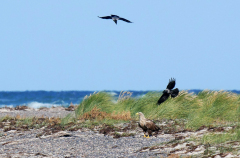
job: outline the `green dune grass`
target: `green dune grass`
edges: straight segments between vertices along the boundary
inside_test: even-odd
[[[204,90],[197,95],[186,91],[181,91],[178,96],[174,99],[170,98],[166,101],[160,105],[155,104],[161,95],[161,92],[150,92],[143,96],[139,98],[135,98],[131,97],[132,92],[123,92],[117,97],[105,92],[98,92],[84,98],[84,99],[79,105],[75,112],[76,118],[80,117],[84,115],[84,113],[90,112],[95,108],[102,112],[108,113],[113,113],[120,114],[124,112],[130,112],[132,119],[135,119],[135,114],[138,112],[142,112],[147,118],[152,119],[184,119],[186,122],[186,128],[195,129],[195,130],[202,126],[229,124],[235,124],[239,122],[240,114],[240,96],[234,93],[223,91],[216,91]]]
[[[140,97],[131,97],[132,92],[121,92],[119,96],[115,96],[105,92],[94,93],[85,97],[81,103],[77,107],[75,111],[75,115],[70,115],[70,114],[63,118],[59,118],[55,124],[59,122],[61,127],[69,126],[71,124],[76,125],[83,125],[89,127],[101,124],[107,124],[111,125],[122,122],[127,122],[138,119],[135,114],[138,112],[142,112],[148,119],[163,121],[172,120],[179,120],[184,129],[196,130],[203,126],[210,127],[225,127],[230,126],[235,128],[231,133],[221,135],[222,138],[228,140],[227,135],[231,135],[235,133],[234,139],[240,140],[240,123],[240,96],[234,93],[223,91],[215,91],[205,90],[197,94],[189,93],[186,91],[181,91],[176,98],[169,98],[163,103],[159,105],[156,104],[162,92],[150,92]],[[16,118],[17,122],[17,125],[30,125],[34,124],[34,118]],[[207,139],[218,137],[214,135],[210,135],[203,138]],[[0,119],[0,121],[10,119],[6,117]],[[52,120],[48,120],[47,123],[52,122]]]
[[[239,123],[240,117],[240,96],[234,93],[223,91],[215,91],[205,90],[197,94],[189,93],[186,91],[181,91],[176,98],[171,98],[159,105],[156,104],[161,94],[160,92],[150,92],[139,98],[133,98],[130,92],[123,92],[117,97],[104,92],[99,92],[86,97],[79,105],[75,112],[77,118],[83,118],[84,114],[94,112],[94,108],[99,110],[99,112],[120,114],[129,112],[130,116],[129,120],[135,120],[139,119],[134,115],[138,112],[142,112],[146,118],[156,120],[180,120],[184,123],[185,129],[189,129],[194,131],[199,129],[202,127],[227,127],[232,126],[231,130],[218,133],[208,133],[199,138],[193,138],[199,144],[209,144],[217,146],[217,148],[221,148],[221,153],[230,152],[237,152],[240,148],[231,148],[231,142],[228,146],[226,142],[240,141],[240,127]],[[99,120],[95,119],[87,123],[93,124],[91,122],[102,124],[102,123],[111,124],[118,123],[123,117],[115,117],[114,119],[110,117]]]

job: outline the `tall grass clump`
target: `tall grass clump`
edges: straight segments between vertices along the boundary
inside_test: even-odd
[[[132,103],[130,111],[132,116],[136,116],[134,115],[138,112],[140,112],[144,113],[144,115],[148,118],[153,119],[154,117],[154,115],[156,111],[156,109],[158,105],[156,104],[158,99],[159,99],[160,93],[158,92],[148,92],[148,93],[142,96],[143,97],[135,98],[135,101]]]
[[[213,126],[225,124],[235,124],[239,122],[240,116],[240,95],[224,91],[213,91],[205,90],[197,94],[189,93],[186,91],[181,91],[177,97],[173,98],[169,97],[166,101],[159,105],[157,105],[157,102],[162,93],[158,92],[150,92],[140,97],[131,98],[132,92],[121,92],[118,98],[106,92],[98,92],[84,98],[84,99],[77,108],[75,112],[76,118],[83,117],[86,119],[98,118],[99,119],[121,119],[125,118],[125,120],[134,118],[137,119],[134,115],[138,112],[144,113],[145,117],[149,119],[182,119],[186,121],[186,128],[197,129],[202,126]],[[66,117],[66,123],[68,120]]]
[[[94,107],[100,109],[100,110],[108,113],[112,112],[113,108],[112,106],[113,104],[112,100],[112,96],[109,94],[105,92],[97,92],[99,93],[94,93],[89,96],[86,96],[77,108],[75,112],[76,117],[82,116],[83,114],[91,111]]]
[[[198,95],[198,99],[203,101],[202,102],[202,106],[200,106],[200,108],[195,111],[195,113],[190,116],[189,119],[187,126],[191,127],[195,129],[203,125],[220,125],[224,123],[225,124],[231,122],[238,122],[239,120],[240,114],[239,116],[240,108],[239,110],[240,104],[239,99],[239,95],[232,93],[224,91],[212,91],[207,90],[200,92]]]
[[[132,96],[131,98],[132,92],[125,91],[121,91],[118,98],[116,103],[114,105],[114,111],[120,113],[118,112],[131,111],[132,107],[133,106],[135,101],[136,101],[134,97],[133,99]]]
[[[165,118],[170,119],[186,119],[200,107],[202,103],[200,102],[202,101],[198,100],[197,96],[191,93],[189,93],[186,91],[181,91],[177,97],[175,98],[170,98],[165,102],[159,105],[156,110],[156,117],[160,118],[161,119]]]

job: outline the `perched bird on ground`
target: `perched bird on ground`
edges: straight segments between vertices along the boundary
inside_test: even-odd
[[[157,103],[159,105],[168,99],[169,96],[171,95],[172,98],[176,97],[179,93],[179,92],[178,88],[172,89],[175,87],[176,81],[174,78],[171,78],[169,81],[169,82],[166,89],[164,90],[162,95],[159,99]]]
[[[107,16],[101,17],[97,16],[100,18],[105,19],[112,19],[117,25],[117,20],[121,20],[129,23],[133,23],[132,22],[126,19],[120,17],[116,15],[112,15],[111,13],[111,16]]]
[[[155,125],[155,123],[150,120],[146,119],[143,113],[142,112],[139,112],[135,114],[138,115],[139,115],[139,124],[138,122],[139,127],[143,129],[144,133],[144,137],[149,138],[149,135],[152,135],[152,132],[159,133],[157,132],[161,129],[159,127]],[[146,136],[146,134],[148,131],[148,136]]]

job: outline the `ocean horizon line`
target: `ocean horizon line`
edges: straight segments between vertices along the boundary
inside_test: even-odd
[[[0,91],[0,107],[12,107],[21,106],[23,105],[35,108],[44,107],[60,106],[64,106],[66,107],[72,104],[77,105],[75,104],[80,104],[84,98],[85,97],[96,92],[105,92],[110,93],[116,100],[121,94],[122,96],[121,92],[131,92],[130,96],[134,98],[134,97],[138,98],[143,96],[150,92],[162,92],[162,90],[143,90],[139,91],[135,90],[128,90],[124,91],[114,90],[92,91],[83,91],[79,90],[69,91],[51,91],[41,90],[37,91]],[[190,93],[198,94],[200,92],[205,90],[199,89],[190,89],[188,90],[184,90],[189,92]],[[219,91],[225,91],[240,94],[240,90],[216,90]],[[208,90],[211,91],[217,91],[215,90]]]
[[[102,92],[107,91],[121,91],[119,92],[124,91],[162,91],[165,89],[159,90],[133,90],[129,89],[131,90],[0,90],[0,92],[73,92],[75,91],[80,92],[78,91],[87,92],[99,92],[104,91]],[[240,91],[240,88],[239,90],[237,89],[201,89],[196,88],[192,89],[179,89],[180,91],[184,90],[185,91],[194,90],[201,91],[205,90],[216,91]]]

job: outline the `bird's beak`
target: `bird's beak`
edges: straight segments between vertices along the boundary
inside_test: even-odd
[[[136,115],[139,115],[139,113],[136,113]]]

